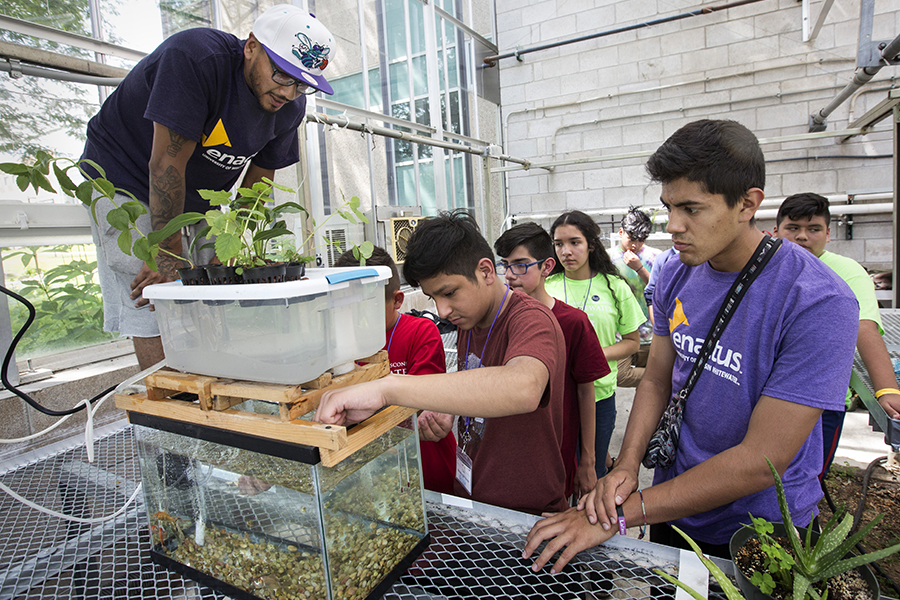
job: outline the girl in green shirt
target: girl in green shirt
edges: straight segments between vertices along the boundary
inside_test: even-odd
[[[597,477],[603,477],[607,471],[606,458],[616,416],[615,397],[617,361],[636,352],[640,345],[638,328],[645,319],[629,285],[620,275],[600,241],[600,228],[589,216],[580,211],[569,211],[559,216],[550,229],[559,261],[545,283],[546,291],[554,297],[584,311],[593,325],[608,361],[611,373],[595,382],[596,413],[595,458]]]

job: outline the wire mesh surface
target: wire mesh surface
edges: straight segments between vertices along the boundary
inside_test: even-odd
[[[548,568],[536,575],[521,556],[530,521],[504,518],[505,514],[520,515],[499,509],[493,515],[430,501],[427,505],[432,544],[385,596],[392,599],[433,598],[643,598],[670,595],[674,589],[651,571],[655,567],[674,573],[677,566],[649,552],[604,547],[592,553],[583,552],[561,574],[551,575]],[[88,524],[70,522],[38,512],[6,494],[0,492],[0,535],[0,599],[81,598],[213,599],[225,597],[152,563],[149,557],[149,529],[142,495],[121,515],[111,520]],[[140,479],[131,427],[125,425],[95,442],[95,461],[90,464],[83,444],[1,471],[0,480],[22,496],[45,507],[74,516],[92,518],[114,514],[131,495]],[[245,504],[229,508],[254,519],[280,520],[269,508],[249,498]]]

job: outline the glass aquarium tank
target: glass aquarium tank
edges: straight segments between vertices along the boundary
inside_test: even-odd
[[[200,425],[131,412],[149,522],[152,558],[156,562],[234,598],[258,598],[270,600],[358,600],[381,597],[430,543],[424,507],[416,420],[411,418],[412,428],[394,427],[333,467],[322,466],[318,448],[220,430]]]

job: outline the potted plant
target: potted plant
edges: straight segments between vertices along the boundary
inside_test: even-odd
[[[270,241],[294,237],[281,216],[286,213],[308,212],[296,202],[287,202],[273,207],[272,192],[277,189],[294,194],[295,190],[264,178],[249,188],[238,188],[233,196],[229,191],[199,190],[200,195],[210,203],[211,209],[205,213],[189,212],[175,217],[162,229],[144,234],[137,226],[137,219],[147,212],[147,207],[127,191],[117,187],[105,177],[105,171],[93,161],[56,158],[41,150],[32,165],[21,163],[0,163],[0,171],[17,176],[17,185],[23,191],[30,187],[56,193],[48,177],[51,167],[63,192],[80,200],[91,209],[92,217],[97,221],[95,206],[100,197],[107,198],[114,206],[107,218],[111,226],[121,231],[118,241],[121,251],[143,260],[152,270],[157,270],[155,258],[161,252],[185,261],[191,266],[179,270],[184,284],[228,284],[250,282],[283,282],[290,267],[292,280],[302,277],[305,264],[315,257],[301,252],[330,217],[337,214],[352,223],[369,222],[359,209],[360,199],[354,196],[347,200],[319,225],[310,218],[311,230],[297,247],[286,240],[281,247],[291,249],[281,264],[275,265],[277,257],[269,252]],[[177,256],[158,244],[185,226],[195,224],[205,219],[207,224],[197,235],[193,243],[208,235],[215,236],[214,248],[219,265],[196,266],[188,257]],[[375,247],[370,241],[360,245],[352,244],[353,250],[363,266]],[[74,169],[86,180],[76,186],[68,173]],[[115,201],[116,194],[123,194],[132,199],[120,204]],[[84,170],[86,165],[96,169],[100,177],[93,177]]]
[[[858,591],[852,592],[846,588],[857,587],[861,578],[873,600],[880,598],[880,590],[876,579],[868,567],[860,572],[859,568],[900,551],[900,544],[861,555],[853,555],[850,550],[867,535],[883,516],[878,516],[854,534],[850,535],[853,519],[852,515],[840,513],[834,515],[822,529],[821,533],[814,533],[811,527],[798,531],[793,525],[781,479],[772,463],[767,459],[775,481],[778,502],[784,523],[773,523],[751,516],[752,524],[737,531],[732,538],[730,548],[738,585],[748,599],[791,598],[795,600],[857,598]],[[731,596],[716,571],[721,572],[715,565],[703,557],[699,549],[688,536],[676,528],[679,534],[685,538],[720,584],[730,599],[744,596]],[[687,587],[668,575],[657,571],[664,578],[689,591]],[[854,570],[862,575],[853,577]]]

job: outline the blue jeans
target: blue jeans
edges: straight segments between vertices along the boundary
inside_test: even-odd
[[[606,459],[612,435],[616,422],[615,392],[610,397],[596,402],[595,462],[595,469],[597,477],[601,478],[606,475],[607,471],[606,464]]]

